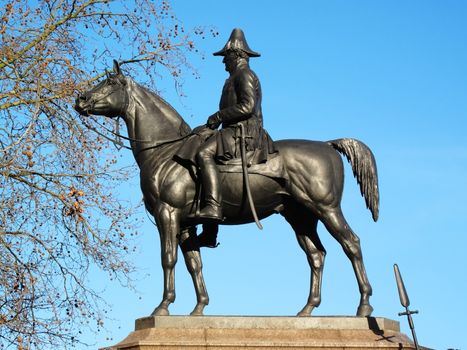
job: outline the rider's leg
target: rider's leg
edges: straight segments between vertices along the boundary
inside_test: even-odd
[[[200,219],[207,221],[211,221],[218,222],[223,220],[221,204],[222,200],[221,193],[218,170],[214,159],[217,149],[217,141],[215,137],[211,137],[203,145],[199,151],[196,158],[199,165],[203,184],[205,205],[200,212]]]

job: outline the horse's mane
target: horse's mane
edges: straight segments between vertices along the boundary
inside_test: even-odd
[[[134,81],[132,78],[126,77],[127,82],[133,86],[147,93],[154,101],[156,105],[163,105],[168,113],[167,117],[170,119],[179,121],[180,123],[179,132],[182,137],[187,135],[191,133],[191,127],[187,124],[183,118],[169,103],[156,93],[150,89]]]

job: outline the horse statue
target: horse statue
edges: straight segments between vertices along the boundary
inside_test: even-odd
[[[101,115],[111,118],[122,117],[128,129],[128,137],[134,157],[140,169],[140,181],[146,208],[154,217],[160,235],[164,288],[162,300],[151,315],[169,315],[169,306],[175,299],[174,270],[177,260],[177,251],[180,246],[188,270],[193,280],[198,302],[190,315],[203,315],[203,311],[209,300],[202,272],[202,265],[196,225],[200,223],[188,218],[199,198],[199,188],[194,171],[173,157],[181,145],[191,134],[191,129],[178,113],[158,95],[135,82],[121,72],[118,62],[114,61],[113,72],[90,90],[78,96],[74,108],[82,115]],[[377,173],[373,154],[367,146],[355,139],[339,139],[325,142],[302,140],[280,140],[274,142],[286,177],[284,181],[258,173],[248,174],[258,218],[264,218],[274,213],[280,213],[293,228],[300,246],[306,254],[311,271],[311,278],[308,300],[297,316],[311,316],[311,311],[321,303],[321,283],[324,261],[326,252],[317,234],[317,224],[320,220],[332,236],[339,242],[352,265],[359,287],[360,301],[355,315],[363,317],[370,316],[373,310],[369,301],[372,291],[364,266],[359,238],[348,225],[342,213],[340,204],[344,185],[343,162],[338,152],[343,153],[351,164],[353,171],[374,221],[378,219],[379,195]],[[220,173],[224,219],[221,224],[231,225],[253,222],[253,215],[246,204],[243,173],[226,171]]]

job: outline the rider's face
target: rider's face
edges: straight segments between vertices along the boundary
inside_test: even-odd
[[[233,72],[236,66],[237,59],[237,55],[235,53],[231,52],[229,53],[227,53],[224,57],[223,62],[225,65],[225,70],[231,73]]]

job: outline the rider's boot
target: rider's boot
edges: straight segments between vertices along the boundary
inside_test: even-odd
[[[220,244],[217,242],[218,226],[218,225],[214,223],[207,223],[203,224],[203,229],[202,233],[198,235],[198,240],[200,248],[201,247],[215,248]]]
[[[220,186],[218,170],[216,165],[214,159],[203,158],[203,161],[199,163],[202,176],[204,192],[205,206],[201,210],[199,214],[199,218],[203,222],[219,222],[223,221],[222,209],[221,205],[222,199],[220,190]]]

